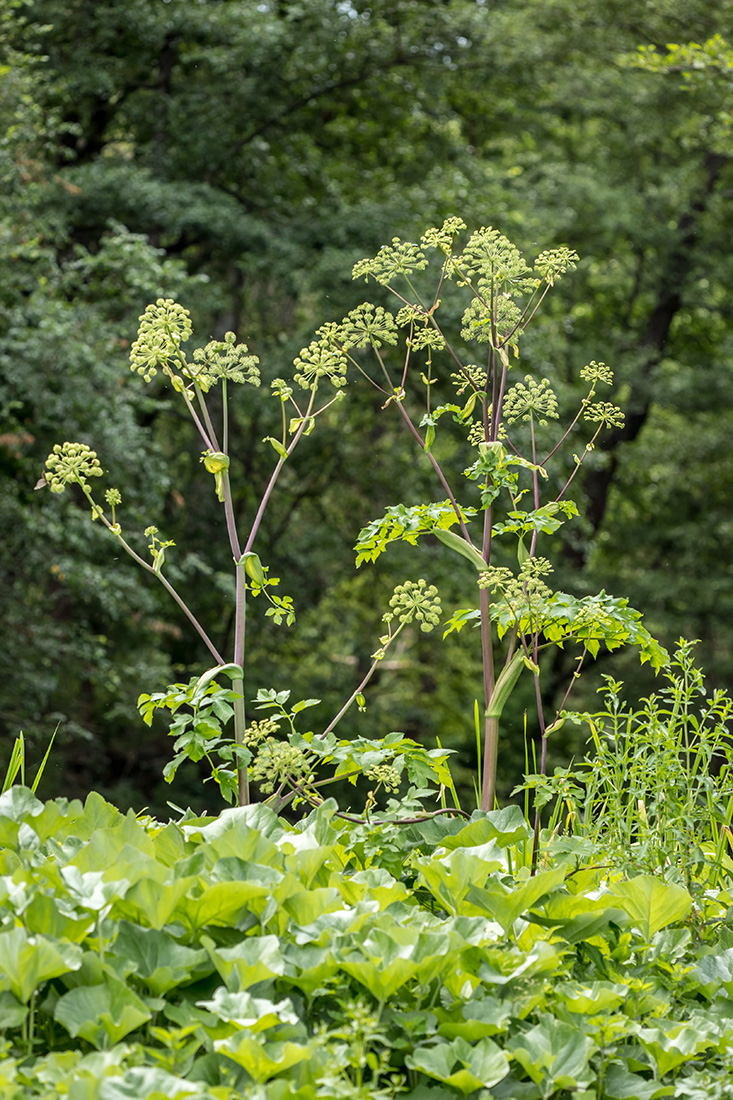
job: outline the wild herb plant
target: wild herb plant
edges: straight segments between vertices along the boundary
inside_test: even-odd
[[[201,460],[223,509],[236,578],[235,637],[229,661],[164,572],[166,560],[175,545],[152,524],[144,530],[148,559],[134,548],[135,536],[124,534],[120,517],[121,495],[115,487],[106,490],[101,504],[92,483],[104,473],[97,455],[86,443],[69,442],[53,447],[40,483],[61,494],[70,484],[79,486],[91,509],[91,519],[100,522],[137,564],[164,586],[203,641],[217,664],[189,681],[139,695],[138,708],[144,721],[151,725],[155,711],[169,711],[175,754],[163,773],[170,782],[183,760],[206,761],[226,801],[250,802],[250,775],[278,809],[297,798],[311,805],[321,802],[326,784],[363,775],[371,782],[367,812],[379,789],[394,793],[406,775],[412,787],[406,803],[412,813],[416,794],[432,784],[451,789],[452,785],[445,763],[447,750],[428,750],[395,732],[378,743],[337,739],[334,729],[352,704],[363,705],[362,692],[391,645],[409,623],[415,622],[422,631],[430,631],[440,622],[441,608],[436,589],[421,579],[398,585],[383,616],[384,630],[368,674],[327,727],[318,733],[296,729],[296,717],[319,700],[302,700],[286,708],[290,692],[267,688],[254,694],[255,708],[275,713],[248,725],[245,707],[246,626],[248,595],[267,600],[265,615],[278,624],[295,622],[293,599],[277,592],[278,582],[253,548],[266,508],[284,465],[300,442],[314,430],[318,417],[344,397],[346,355],[331,346],[329,325],[296,357],[293,381],[298,390],[279,377],[271,383],[272,398],[281,406],[281,435],[262,440],[276,454],[274,467],[249,530],[240,535],[234,512],[230,480],[232,463],[229,405],[234,386],[260,387],[258,360],[231,332],[188,355],[183,346],[193,334],[189,312],[171,299],[159,299],[145,310],[130,356],[132,370],[149,383],[160,372],[185,405],[203,444]],[[215,386],[221,386],[221,424],[216,427],[206,399]],[[333,775],[324,778],[315,772],[324,765],[333,765]],[[216,682],[225,675],[232,683],[228,688]],[[322,397],[325,386],[336,390]]]
[[[641,614],[607,593],[578,597],[550,589],[551,562],[540,553],[540,536],[552,535],[579,510],[567,493],[603,429],[623,425],[623,412],[597,393],[614,381],[610,368],[593,360],[579,372],[587,390],[566,429],[550,427],[559,418],[558,401],[549,379],[530,372],[515,381],[521,338],[555,283],[576,266],[579,257],[565,246],[541,253],[531,268],[516,247],[494,228],[481,228],[460,248],[455,241],[467,226],[458,218],[449,218],[440,229],[429,229],[417,244],[394,239],[373,258],[357,263],[352,273],[389,289],[401,306],[396,315],[365,302],[330,330],[331,342],[384,397],[384,408],[396,409],[415,445],[428,459],[445,496],[441,501],[412,505],[396,504],[359,532],[357,565],[375,561],[390,543],[433,535],[475,567],[474,585],[466,584],[474,605],[455,611],[447,622],[446,635],[472,622],[479,625],[483,673],[483,749],[479,764],[482,810],[491,810],[495,803],[500,717],[523,667],[534,677],[537,728],[541,742],[541,773],[546,769],[547,735],[558,727],[562,710],[586,660],[597,655],[602,644],[609,650],[629,644],[657,671],[668,657],[641,624]],[[541,688],[540,655],[551,646],[577,647],[576,666],[562,700],[553,713],[547,715]],[[439,432],[446,418],[461,426],[474,455],[464,470],[448,471],[437,454]],[[547,468],[564,447],[577,448],[559,493],[550,488]],[[454,283],[463,312],[459,338],[451,339],[439,317],[457,307],[449,283]],[[496,565],[496,539],[507,541],[517,566]],[[454,399],[437,405],[433,395],[439,381],[453,383]],[[372,373],[354,353],[371,347],[376,365]],[[469,483],[467,500],[455,487],[456,472]],[[587,428],[586,442],[578,444],[579,429]]]
[[[588,724],[590,752],[577,767],[558,768],[553,776],[528,776],[525,785],[533,788],[540,803],[554,805],[551,829],[557,825],[566,837],[581,839],[582,852],[611,860],[614,865],[629,872],[660,872],[692,889],[695,882],[716,887],[725,867],[731,871],[733,795],[733,742],[730,729],[733,701],[725,691],[717,690],[708,695],[701,670],[694,665],[693,644],[681,638],[669,667],[665,672],[666,684],[634,710],[622,699],[623,684],[606,675],[602,692],[604,710],[572,716]],[[572,839],[565,842],[573,850]]]
[[[540,536],[551,534],[579,512],[567,492],[603,428],[622,424],[623,413],[596,393],[613,382],[611,370],[593,361],[580,371],[587,390],[567,428],[553,432],[549,424],[558,418],[558,402],[548,378],[528,374],[513,383],[520,340],[552,286],[577,264],[577,254],[564,247],[542,253],[531,268],[515,246],[492,227],[478,230],[458,249],[454,243],[466,224],[450,217],[441,228],[427,230],[417,245],[395,239],[374,258],[355,264],[354,277],[372,278],[401,303],[397,315],[366,301],[338,323],[325,323],[294,361],[293,385],[278,377],[271,390],[281,407],[281,435],[263,440],[276,452],[275,466],[249,530],[240,538],[232,504],[228,406],[231,386],[260,384],[257,359],[230,333],[187,356],[182,347],[191,337],[190,314],[173,300],[160,299],[145,311],[130,357],[133,370],[149,382],[160,370],[187,408],[203,444],[202,460],[224,511],[236,576],[235,641],[228,662],[165,575],[164,562],[172,544],[152,525],[145,530],[150,560],[144,559],[121,532],[118,490],[104,493],[109,515],[92,493],[92,481],[102,473],[97,454],[81,442],[57,445],[47,461],[45,479],[54,493],[79,484],[93,513],[137,563],[164,585],[206,644],[217,665],[189,682],[139,696],[139,709],[147,723],[159,708],[172,712],[176,754],[165,774],[170,780],[183,759],[210,759],[212,776],[228,799],[236,789],[240,805],[249,801],[249,777],[255,778],[277,808],[296,798],[317,805],[324,784],[364,774],[378,787],[396,792],[404,772],[412,784],[408,797],[413,802],[427,781],[452,790],[445,750],[425,750],[396,732],[377,743],[337,739],[333,729],[353,704],[363,705],[363,693],[389,647],[408,623],[432,631],[442,616],[438,592],[422,578],[397,586],[384,617],[385,629],[368,672],[339,713],[319,734],[298,731],[294,720],[313,700],[288,705],[289,692],[262,688],[255,698],[256,708],[272,712],[265,721],[247,724],[244,695],[247,594],[270,601],[266,613],[277,623],[294,621],[294,608],[253,548],[262,518],[284,464],[324,411],[343,397],[348,369],[370,382],[401,417],[413,441],[432,466],[445,498],[434,502],[392,506],[358,534],[357,565],[375,561],[390,543],[433,535],[475,569],[466,587],[473,604],[452,613],[444,634],[478,624],[483,668],[483,744],[479,766],[480,805],[485,812],[495,806],[499,719],[524,667],[534,676],[537,723],[541,744],[541,772],[545,772],[547,736],[554,728],[587,656],[595,657],[600,649],[631,645],[657,670],[667,657],[626,601],[605,594],[578,597],[550,589],[551,562],[539,553]],[[546,714],[541,688],[540,656],[549,646],[577,646],[576,669],[554,714]],[[446,417],[458,424],[473,452],[467,468],[447,472],[435,451]],[[564,445],[577,447],[576,432],[583,425],[588,433],[559,492],[548,491],[547,465]],[[450,340],[437,318],[453,283],[464,314],[458,342]],[[495,539],[507,540],[518,562],[515,570],[495,563]],[[206,396],[221,385],[222,422],[215,429]],[[432,397],[442,372],[455,391],[452,400],[437,405]],[[456,473],[468,482],[468,500],[463,504],[453,483]],[[370,348],[377,368],[369,374],[360,352]],[[334,776],[318,780],[317,768],[335,763]],[[479,363],[470,363],[465,347],[476,343]],[[214,677],[229,676],[232,688],[222,689]],[[326,400],[319,393],[325,385],[336,389]]]

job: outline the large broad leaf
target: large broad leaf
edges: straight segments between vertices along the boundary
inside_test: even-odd
[[[297,926],[307,926],[311,924],[323,915],[341,908],[343,904],[341,893],[334,887],[298,891],[285,899],[283,903],[283,908]]]
[[[470,1043],[459,1037],[450,1042],[442,1042],[418,1047],[413,1054],[406,1057],[405,1061],[408,1068],[418,1070],[457,1089],[465,1095],[478,1089],[490,1087],[503,1079],[509,1071],[509,1059],[491,1039],[486,1038]]]
[[[102,796],[93,791],[86,798],[83,813],[63,832],[67,835],[72,835],[86,841],[90,839],[99,829],[108,829],[120,824],[124,816],[112,805],[104,800]]]
[[[97,829],[72,860],[73,865],[83,872],[104,872],[110,877],[128,877],[132,882],[143,876],[147,865],[155,866],[155,850],[153,840],[131,813],[123,817],[119,815],[112,827]]]
[[[695,981],[709,999],[713,999],[723,991],[729,996],[733,996],[733,948],[729,948],[723,951],[719,951],[703,956],[689,975],[690,979]]]
[[[310,1059],[315,1048],[290,1042],[263,1043],[246,1031],[240,1031],[228,1038],[214,1042],[214,1049],[244,1068],[256,1083],[262,1083],[302,1061]]]
[[[211,1094],[203,1092],[199,1082],[190,1082],[170,1074],[160,1068],[148,1066],[138,1066],[130,1069],[122,1076],[108,1077],[101,1082],[98,1095],[100,1100],[175,1100],[179,1097],[195,1095],[197,1100]]]
[[[309,943],[299,945],[291,943],[283,945],[283,952],[287,962],[287,980],[310,998],[316,990],[325,990],[333,976],[338,972],[339,968],[330,947]]]
[[[126,918],[136,924],[159,930],[167,924],[184,896],[195,884],[196,878],[192,876],[167,881],[170,873],[168,869],[154,864],[148,871],[152,870],[152,875],[141,878],[126,891],[123,897],[114,897],[110,913],[113,917]]]
[[[54,1010],[54,1018],[65,1027],[72,1037],[80,1036],[99,1049],[107,1048],[151,1019],[151,1012],[142,1000],[131,990],[121,982],[105,973],[101,984],[76,987],[59,999]]]
[[[232,832],[233,836],[226,841],[231,850],[221,850],[220,855],[242,854],[242,843],[254,843],[259,835],[276,839],[286,833],[287,827],[270,808],[260,802],[243,807],[227,808],[214,820],[203,825],[182,823],[181,828],[187,839],[199,841],[218,846],[225,834]],[[248,841],[247,836],[251,833],[255,834],[253,841]],[[235,848],[238,843],[239,847],[238,853]]]
[[[661,1077],[689,1061],[693,1060],[702,1052],[717,1045],[719,1038],[718,1028],[706,1027],[703,1021],[698,1019],[694,1022],[668,1022],[663,1026],[639,1029],[638,1034],[639,1041],[656,1067],[657,1076]]]
[[[29,936],[23,928],[17,927],[0,934],[0,988],[8,989],[22,1002],[27,1002],[35,990],[45,981],[81,967],[82,957],[81,949],[74,944],[55,941],[41,935]]]
[[[20,1003],[16,997],[8,991],[0,992],[0,1030],[4,1030],[20,1027],[25,1020],[28,1014],[28,1007]]]
[[[74,903],[78,907],[95,913],[99,913],[106,909],[114,898],[124,896],[129,884],[127,880],[105,880],[105,871],[92,871],[82,872],[75,866],[70,864],[60,869],[61,877]]]
[[[68,900],[49,894],[36,893],[23,911],[23,918],[26,929],[32,933],[42,933],[54,939],[60,939],[80,943],[95,922],[96,916],[90,913],[79,919],[66,914],[69,907]]]
[[[384,927],[376,927],[362,940],[351,938],[350,949],[344,949],[339,961],[341,969],[367,988],[378,1001],[384,1003],[408,982],[414,981],[425,987],[440,973],[450,967],[450,960],[458,954],[462,945],[452,940],[449,935],[440,933],[422,933],[413,928],[385,922]]]
[[[201,936],[201,942],[221,977],[231,991],[245,990],[253,985],[285,972],[285,961],[280,950],[280,939],[273,935],[261,937],[249,937],[242,939],[240,943],[228,948],[217,948],[209,936]]]
[[[410,894],[405,884],[395,879],[385,867],[372,867],[347,877],[333,875],[334,883],[338,888],[345,902],[351,905],[367,897],[377,901],[381,910],[385,909],[394,902],[409,900]]]
[[[471,1043],[507,1031],[513,1015],[513,1007],[509,998],[502,1000],[490,995],[480,997],[478,989],[475,998],[465,1002],[456,999],[448,1008],[436,1007],[435,1013],[438,1023],[438,1034],[449,1040],[460,1037]]]
[[[607,981],[594,981],[589,983],[571,982],[562,983],[555,987],[553,996],[573,1014],[596,1015],[613,1011],[622,1004],[628,994],[628,986]]]
[[[195,950],[179,943],[166,932],[142,928],[122,920],[118,927],[118,932],[110,958],[111,963],[116,958],[125,964],[128,970],[132,969],[154,995],[161,995],[181,984],[202,976],[202,963],[208,964],[203,967],[203,974],[212,972],[204,949]]]
[[[241,881],[208,882],[201,877],[196,887],[180,899],[172,915],[193,932],[210,925],[233,926],[246,914],[250,912],[261,914],[276,885],[282,880],[282,875],[272,868],[251,864],[248,869],[247,878]]]
[[[673,1096],[676,1090],[674,1085],[662,1085],[658,1080],[649,1080],[618,1065],[610,1065],[606,1071],[604,1078],[605,1094],[609,1100],[656,1100],[664,1096]]]
[[[609,892],[615,903],[627,912],[645,940],[649,941],[659,930],[676,921],[684,919],[692,905],[692,899],[688,891],[679,885],[667,883],[656,877],[649,875],[639,875],[625,882],[614,884]]]
[[[527,914],[527,919],[554,930],[567,942],[571,944],[586,941],[599,934],[611,923],[627,923],[629,918],[624,909],[609,906],[607,895],[600,898],[589,898],[581,894],[573,895],[556,893],[543,900],[538,910]]]
[[[41,813],[43,809],[43,805],[28,788],[20,786],[12,786],[0,796],[0,848],[15,849],[19,846],[19,833],[25,822],[32,822],[33,817]],[[36,835],[31,831],[30,838],[37,844]]]
[[[484,813],[476,812],[472,821],[460,830],[442,840],[442,845],[447,851],[459,847],[473,847],[494,840],[503,847],[528,839],[533,834],[519,806],[512,804],[501,809]]]
[[[504,931],[508,931],[517,919],[541,899],[555,890],[564,882],[565,868],[561,866],[537,874],[511,889],[506,889],[498,882],[490,882],[485,889],[473,885],[468,891],[466,897],[466,908],[468,912],[488,914],[501,925]]]
[[[553,1090],[582,1088],[590,1084],[592,1076],[589,1064],[590,1058],[597,1048],[593,1041],[571,1024],[559,1022],[556,1018],[543,1017],[540,1024],[511,1039],[508,1045],[516,1061],[520,1064],[531,1079],[541,1087],[543,1094],[549,1096]]]
[[[445,854],[415,859],[415,864],[424,883],[442,905],[455,916],[465,910],[463,903],[470,890],[476,886],[483,886],[492,871],[506,871],[504,852],[492,838],[480,846],[455,848]]]
[[[255,998],[245,991],[233,993],[219,987],[211,1000],[196,1002],[202,1007],[206,1008],[220,1020],[234,1025],[236,1029],[245,1029],[254,1034],[284,1024],[297,1025],[300,1018],[295,1012],[291,1001],[286,998],[276,1003],[263,998]]]

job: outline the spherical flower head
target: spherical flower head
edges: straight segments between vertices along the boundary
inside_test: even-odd
[[[270,718],[266,718],[261,720],[252,722],[245,730],[244,741],[245,745],[250,748],[255,748],[268,738],[272,738],[280,730],[280,724],[276,719]]]
[[[227,332],[223,341],[211,341],[204,349],[196,349],[193,354],[193,366],[189,373],[205,392],[222,380],[228,380],[241,384],[248,382],[255,386],[259,386],[261,380],[258,365],[259,361],[258,357],[250,354],[246,344],[237,344],[234,332]]]
[[[363,348],[369,345],[377,349],[384,343],[397,345],[397,332],[394,317],[381,306],[377,307],[370,303],[363,303],[350,312],[344,319],[338,331],[344,348]]]
[[[459,217],[453,216],[446,219],[441,228],[431,228],[425,231],[421,238],[421,246],[425,248],[436,248],[448,255],[451,253],[455,236],[466,228],[466,223]]]
[[[568,271],[575,269],[579,258],[577,253],[566,246],[561,246],[555,249],[542,252],[535,262],[535,269],[538,275],[551,286]]]
[[[333,345],[330,337],[326,335],[322,340],[314,341],[295,358],[294,363],[296,370],[293,377],[303,389],[315,389],[323,378],[339,389],[346,385],[347,357],[342,349]]]
[[[379,764],[367,770],[364,774],[367,779],[377,784],[382,786],[389,792],[394,792],[398,791],[401,783],[401,775],[393,765],[387,764]]]
[[[521,309],[508,294],[500,294],[495,301],[493,310],[478,298],[475,298],[463,313],[461,335],[467,341],[475,340],[479,343],[489,343],[493,340],[492,325],[496,330],[498,337],[502,339],[514,330],[521,320]]]
[[[105,499],[110,506],[114,507],[120,505],[122,500],[119,490],[115,488],[111,488],[105,491]]]
[[[88,478],[102,475],[103,471],[97,457],[96,453],[85,444],[66,442],[62,445],[56,444],[46,460],[45,477],[51,491],[57,493],[63,492],[67,484],[74,483],[85,486]]]
[[[613,371],[603,363],[599,363],[592,361],[580,370],[580,376],[584,381],[594,383],[599,381],[609,385],[613,383]]]
[[[625,417],[623,411],[617,406],[608,402],[595,402],[586,408],[583,415],[586,421],[598,423],[605,427],[623,428],[625,421]]]
[[[409,581],[397,586],[390,601],[390,606],[401,624],[406,624],[416,620],[419,624],[422,632],[430,632],[439,624],[442,612],[441,604],[437,588],[433,585],[427,586],[426,581],[422,578],[415,582]]]
[[[484,227],[473,233],[467,242],[463,254],[457,261],[461,274],[468,276],[480,292],[486,290],[487,301],[495,291],[507,293],[513,296],[533,290],[536,286],[536,280],[517,247],[498,231],[490,227]]]
[[[398,237],[394,237],[391,244],[382,247],[376,257],[359,261],[352,269],[352,279],[373,277],[381,285],[388,285],[398,276],[408,276],[415,271],[424,269],[427,265],[427,260],[418,246],[410,242],[402,242]]]
[[[303,750],[286,742],[280,742],[269,737],[260,747],[251,772],[253,781],[257,782],[264,793],[269,793],[285,780],[300,784],[311,780],[311,770]]]
[[[558,419],[558,407],[557,400],[548,380],[542,379],[538,381],[530,375],[526,375],[524,383],[519,382],[510,389],[506,395],[504,403],[504,416],[508,424],[520,420],[527,421],[535,418],[543,427],[549,418]]]
[[[140,374],[149,382],[157,372],[158,368],[165,369],[180,351],[180,345],[190,337],[192,330],[190,313],[172,299],[159,298],[154,304],[149,305],[141,316],[137,339],[133,343],[130,354],[131,369]]]

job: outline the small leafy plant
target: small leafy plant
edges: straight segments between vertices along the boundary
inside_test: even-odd
[[[622,697],[623,684],[606,675],[602,691],[604,710],[570,716],[588,725],[590,753],[575,767],[556,769],[554,776],[527,775],[523,788],[531,787],[539,804],[554,804],[550,832],[557,825],[564,835],[561,843],[572,850],[574,838],[581,841],[581,850],[608,859],[627,872],[661,873],[693,890],[694,884],[717,885],[725,870],[731,871],[733,796],[733,743],[730,730],[733,702],[727,692],[718,689],[708,697],[702,672],[694,663],[693,644],[681,638],[665,675],[666,684],[633,710]]]

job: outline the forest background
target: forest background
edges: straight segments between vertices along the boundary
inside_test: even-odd
[[[77,796],[94,788],[120,805],[164,811],[166,798],[204,807],[193,776],[168,789],[159,777],[170,752],[164,729],[145,728],[134,709],[137,696],[198,673],[211,662],[181,614],[90,519],[84,502],[33,491],[52,445],[75,439],[94,447],[125,499],[127,531],[155,525],[176,544],[166,569],[224,650],[232,630],[233,583],[222,517],[189,425],[155,387],[141,387],[126,362],[141,311],[159,295],[175,297],[191,311],[202,343],[231,329],[260,357],[264,383],[284,372],[319,324],[339,319],[365,296],[350,268],[396,235],[411,239],[455,213],[474,228],[492,224],[530,256],[564,243],[581,255],[577,271],[560,283],[524,340],[520,370],[549,375],[567,408],[577,403],[580,368],[593,359],[612,366],[626,420],[589,457],[577,498],[582,518],[565,526],[555,559],[557,588],[580,594],[604,588],[645,612],[646,626],[668,647],[681,635],[700,639],[697,656],[715,685],[733,685],[733,329],[731,325],[732,57],[724,39],[733,3],[669,0],[630,5],[624,0],[262,0],[1,0],[0,13],[0,743],[9,748],[21,728],[38,760],[59,725],[42,794]],[[297,623],[290,629],[254,613],[250,626],[251,684],[323,699],[324,715],[334,714],[369,665],[384,606],[415,550],[399,549],[356,571],[353,548],[359,529],[391,504],[437,499],[441,492],[368,388],[354,381],[335,418],[322,426],[287,465],[256,546],[296,602]],[[469,630],[446,639],[409,632],[350,728],[361,735],[399,730],[432,748],[436,738],[456,750],[456,777],[467,789],[475,764],[472,700],[480,694],[479,658]],[[257,400],[236,409],[237,512],[245,517],[256,506],[272,467],[266,406]],[[519,779],[525,758],[521,691],[506,714],[499,770],[502,799]],[[421,548],[420,572],[440,589],[445,608],[466,603],[454,557],[438,544]],[[601,672],[622,678],[638,699],[654,682],[626,656],[601,659],[575,704],[589,707]],[[565,730],[551,745],[557,763],[579,747]]]

